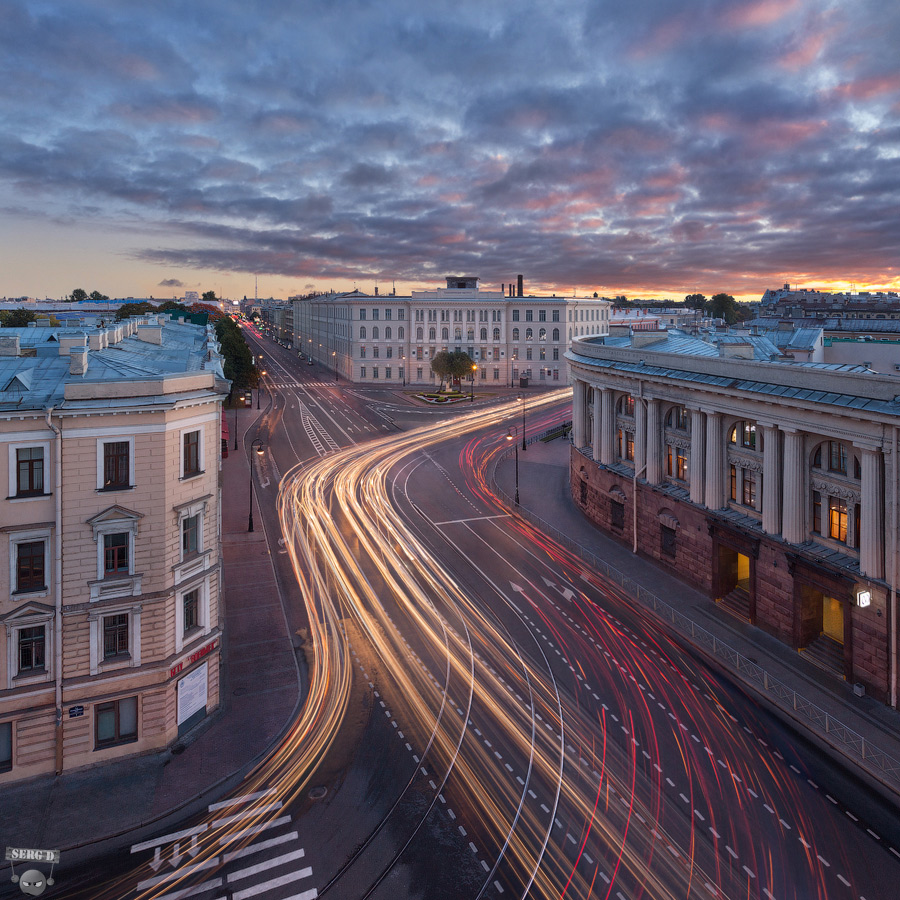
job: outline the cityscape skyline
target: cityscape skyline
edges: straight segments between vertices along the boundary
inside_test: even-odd
[[[0,233],[6,246],[3,294],[59,297],[79,286],[114,296],[166,296],[210,289],[228,297],[262,296],[395,285],[398,293],[432,287],[447,274],[477,275],[492,289],[525,272],[527,289],[536,293],[665,296],[724,291],[746,300],[786,283],[829,290],[899,289],[896,248],[900,187],[900,75],[892,62],[900,18],[887,2],[857,5],[735,0],[621,8],[611,4],[430,4],[426,11],[404,0],[379,5],[277,4],[260,13],[236,4],[157,4],[151,9],[123,9],[102,2],[40,3],[4,3],[2,118],[6,127],[0,142]]]

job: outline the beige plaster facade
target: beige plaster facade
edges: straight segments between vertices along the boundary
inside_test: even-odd
[[[18,355],[0,357],[0,454],[8,471],[0,540],[0,782],[101,763],[117,757],[162,749],[218,705],[221,635],[219,477],[222,393],[227,389],[212,332],[198,326],[169,322],[145,330],[130,321],[91,348],[91,333],[65,345],[58,334],[59,356],[53,360],[37,337],[23,332]],[[41,363],[40,377],[30,363]]]

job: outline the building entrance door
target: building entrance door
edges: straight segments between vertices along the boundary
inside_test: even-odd
[[[751,562],[750,557],[720,543],[718,549],[718,583],[717,600],[726,608],[746,619],[750,619]]]
[[[832,597],[822,596],[822,634],[843,645],[844,639],[844,612],[842,602]]]

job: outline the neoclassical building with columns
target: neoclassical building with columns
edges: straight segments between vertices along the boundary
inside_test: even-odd
[[[865,686],[866,692],[896,705],[896,600],[898,525],[898,478],[896,464],[900,425],[900,377],[874,374],[864,367],[761,359],[751,343],[708,340],[671,331],[575,340],[567,356],[573,379],[573,442],[570,473],[573,501],[601,528],[695,584],[735,614],[781,639],[834,675]]]

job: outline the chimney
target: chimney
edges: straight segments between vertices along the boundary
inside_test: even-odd
[[[70,351],[70,374],[81,376],[86,373],[88,366],[88,349],[85,345],[81,347],[73,347]]]
[[[18,333],[13,335],[6,335],[0,336],[0,357],[18,357],[20,354],[19,337]]]
[[[87,343],[87,335],[79,331],[60,331],[58,334],[58,354],[61,356],[67,356],[72,348],[81,347],[85,347]]]
[[[519,274],[517,277],[517,296],[521,298],[523,295],[523,275]]]
[[[374,295],[377,296],[379,295],[379,290],[377,284],[374,288]]]
[[[162,345],[162,326],[155,323],[138,325],[137,334],[139,340],[149,343],[158,345]]]

